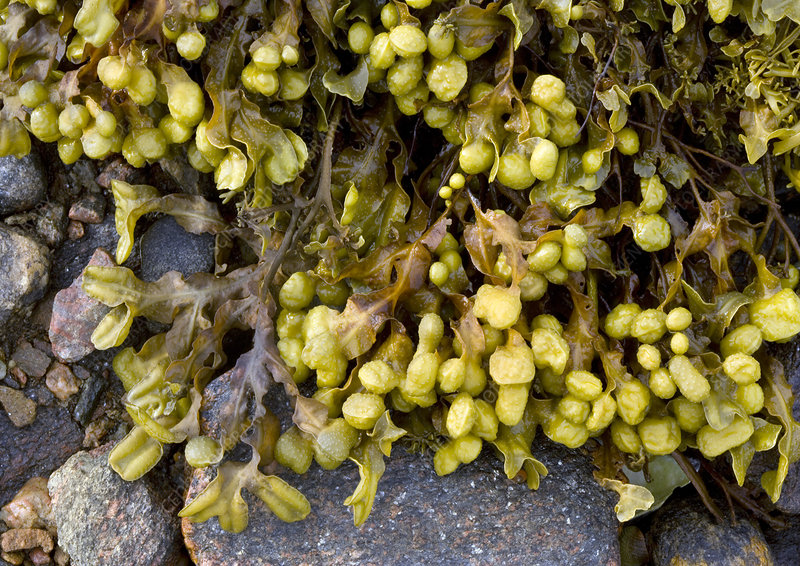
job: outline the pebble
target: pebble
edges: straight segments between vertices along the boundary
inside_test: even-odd
[[[92,224],[98,224],[102,222],[104,217],[106,203],[102,195],[93,193],[84,197],[72,204],[68,215],[71,220]]]
[[[31,153],[25,157],[18,159],[12,156],[0,157],[0,216],[31,209],[44,198],[47,186],[45,174],[39,155]]]
[[[76,393],[80,390],[81,381],[73,374],[69,367],[61,363],[54,362],[46,375],[46,384],[49,390],[59,399],[64,401]]]
[[[58,246],[64,239],[66,224],[66,210],[63,205],[55,202],[51,202],[43,205],[39,211],[36,221],[36,231],[42,237],[46,244],[52,248]]]
[[[75,220],[69,220],[67,227],[67,237],[72,241],[80,239],[85,235],[84,225],[82,223]]]
[[[98,324],[111,309],[99,301],[86,295],[82,289],[82,273],[69,287],[58,292],[54,300],[49,332],[53,352],[61,361],[72,362],[79,360],[95,350],[91,336]],[[114,261],[106,250],[97,248],[88,264],[93,265],[110,267],[115,265]]]
[[[47,486],[47,478],[34,477],[29,479],[11,501],[0,509],[0,519],[11,529],[35,528],[48,528],[52,526],[51,513],[51,502]]]
[[[20,313],[43,297],[48,284],[50,262],[48,249],[29,237],[0,225],[0,324],[8,322],[12,315]]]
[[[59,545],[69,554],[75,566],[156,566],[178,564],[182,551],[176,517],[163,508],[164,495],[153,489],[150,476],[135,482],[125,482],[110,468],[107,461],[112,444],[90,452],[77,452],[64,465],[51,475],[48,485],[52,501],[53,516],[57,526]]]
[[[73,412],[74,419],[85,427],[90,420],[93,413],[100,399],[100,396],[106,385],[106,379],[98,373],[93,373],[85,383],[83,389]]]
[[[30,425],[35,420],[37,407],[35,402],[27,398],[22,391],[17,390],[4,386],[0,386],[0,403],[4,408],[9,418],[15,427],[21,428]]]
[[[11,360],[29,377],[43,377],[46,373],[51,361],[50,357],[40,349],[33,347],[28,341],[21,341],[12,355]]]
[[[54,546],[53,540],[50,534],[45,530],[41,529],[24,528],[22,529],[12,529],[0,535],[0,546],[4,552],[14,552],[22,550],[30,550],[36,548],[40,548],[44,551],[49,553],[53,550]]]

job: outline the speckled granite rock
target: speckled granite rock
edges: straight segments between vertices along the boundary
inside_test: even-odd
[[[33,423],[23,428],[16,428],[4,413],[0,411],[0,437],[2,444],[0,455],[0,506],[8,502],[31,476],[46,476],[61,465],[72,454],[79,449],[83,438],[82,432],[64,408],[38,406]]]
[[[47,248],[25,235],[0,226],[0,323],[6,323],[13,314],[22,312],[26,308],[31,306],[43,296],[48,284],[50,264],[49,252]]]
[[[464,564],[619,565],[617,523],[613,512],[614,498],[594,482],[588,457],[537,438],[535,453],[547,466],[550,472],[536,492],[529,491],[525,484],[505,479],[501,464],[489,453],[447,477],[435,477],[430,456],[411,455],[396,447],[379,486],[372,514],[360,529],[353,526],[350,509],[341,504],[359,482],[356,467],[349,463],[330,473],[315,466],[302,478],[286,473],[287,480],[305,493],[313,509],[304,521],[286,525],[267,513],[261,501],[246,495],[250,508],[250,526],[238,536],[221,531],[216,518],[201,524],[183,523],[184,537],[193,559],[202,566],[316,563],[335,564]],[[189,491],[192,497],[210,480],[210,474],[196,470]]]
[[[91,336],[98,324],[111,308],[88,296],[81,288],[83,278],[81,273],[70,286],[58,292],[53,302],[53,309],[50,322],[49,335],[53,352],[60,360],[69,362],[79,360],[96,349],[91,341]],[[97,248],[87,265],[110,267],[116,265],[109,253],[101,248]]]
[[[675,496],[657,512],[649,531],[652,541],[652,566],[773,566],[774,560],[771,551],[759,527],[743,513],[738,513],[734,525],[728,520],[718,524],[695,495],[690,496]]]
[[[41,160],[37,154],[33,153],[19,159],[12,156],[0,157],[0,215],[5,215],[11,213],[30,209],[43,199],[47,185]]]
[[[176,564],[181,554],[179,531],[174,513],[162,505],[164,495],[152,490],[148,479],[135,482],[125,482],[109,466],[106,459],[113,445],[109,444],[90,452],[80,452],[72,456],[64,465],[51,475],[48,486],[52,500],[53,517],[57,525],[59,545],[66,550],[75,566],[143,566],[147,565],[158,566]]]

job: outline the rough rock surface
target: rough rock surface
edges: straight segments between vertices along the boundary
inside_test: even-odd
[[[113,445],[109,444],[90,452],[80,452],[74,455],[58,470],[51,475],[48,485],[52,501],[53,517],[57,525],[60,546],[66,550],[75,566],[116,566],[122,564],[128,566],[177,564],[181,551],[178,525],[172,509],[166,510],[162,500],[165,495],[154,492],[147,479],[134,482],[125,482],[108,466],[107,457]]]
[[[197,524],[183,520],[184,536],[192,558],[201,566],[245,564],[252,565],[307,563],[346,564],[524,564],[619,565],[616,517],[613,512],[614,498],[593,481],[591,461],[580,453],[537,439],[533,453],[546,464],[551,474],[543,480],[538,491],[530,491],[524,483],[506,479],[501,465],[488,451],[477,460],[446,477],[435,476],[430,456],[409,455],[400,447],[395,448],[377,492],[372,514],[362,528],[353,527],[351,511],[342,504],[358,483],[358,469],[349,463],[330,473],[315,466],[302,478],[286,473],[286,479],[307,495],[313,510],[304,521],[286,525],[270,514],[260,500],[245,495],[251,510],[248,528],[238,536],[221,531],[216,518]],[[210,479],[210,473],[196,470],[189,491],[192,498]]]
[[[775,566],[796,566],[800,560],[800,516],[788,517],[788,524],[786,529],[779,530],[769,529],[764,530],[765,537],[771,548],[775,562]]]
[[[101,224],[85,224],[84,229],[84,234],[82,238],[72,241],[67,241],[55,251],[53,260],[52,281],[53,289],[62,289],[69,286],[82,272],[95,252],[97,248],[102,248],[112,253],[116,248],[118,237],[114,222],[114,215],[108,213]]]
[[[45,374],[51,362],[50,357],[43,351],[33,346],[28,341],[21,341],[12,355],[11,359],[16,365],[20,369],[29,377],[43,377]]]
[[[12,231],[4,226],[0,226],[0,324],[6,323],[14,313],[20,312],[42,298],[47,287],[50,264],[48,249],[30,238],[20,233]]]
[[[652,539],[652,566],[671,566],[684,564],[698,566],[772,566],[774,562],[771,551],[759,527],[742,513],[737,514],[735,525],[729,519],[719,524],[708,512],[695,495],[691,497],[674,496],[662,508],[657,511],[649,532]]]
[[[209,234],[193,234],[184,230],[170,215],[158,220],[146,231],[141,240],[141,278],[147,281],[155,281],[169,271],[175,270],[187,275],[197,272],[206,272],[211,270],[214,265],[213,253],[214,245],[214,237]]]
[[[33,423],[23,428],[16,428],[4,413],[0,413],[0,439],[3,439],[2,453],[0,453],[0,505],[7,503],[31,476],[46,476],[61,465],[71,455],[80,448],[83,435],[76,423],[72,420],[67,410],[59,407],[45,407],[39,406]]]
[[[58,292],[54,300],[49,332],[53,353],[62,361],[77,361],[92,352],[95,348],[91,341],[91,336],[101,319],[109,312],[110,308],[85,294],[81,287],[83,278],[81,273],[69,287]],[[110,267],[116,265],[108,252],[100,248],[92,255],[89,265],[93,265]]]
[[[21,391],[4,386],[0,386],[0,402],[12,423],[17,427],[24,427],[29,425],[35,420],[36,412],[36,403],[30,399]]]
[[[30,209],[43,199],[46,191],[47,183],[41,161],[37,154],[33,153],[19,159],[12,156],[0,157],[0,216]]]

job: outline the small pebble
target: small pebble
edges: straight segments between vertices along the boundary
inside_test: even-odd
[[[51,366],[46,375],[46,384],[49,390],[59,399],[63,401],[67,399],[79,391],[81,382],[72,372],[68,366],[58,362],[54,362]]]
[[[25,396],[22,392],[5,386],[0,386],[0,402],[3,406],[14,426],[21,428],[30,425],[35,420],[36,412],[36,404]]]

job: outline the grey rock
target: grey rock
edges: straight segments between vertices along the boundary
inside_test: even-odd
[[[796,566],[800,558],[800,516],[787,517],[787,525],[785,529],[778,530],[774,529],[764,529],[764,535],[772,551],[776,566]]]
[[[728,517],[719,524],[706,509],[696,495],[688,497],[673,496],[655,515],[649,531],[652,541],[652,566],[671,566],[677,564],[699,564],[737,566],[773,566],[774,560],[771,551],[758,525],[741,512],[737,513],[735,523]]]
[[[119,237],[116,231],[113,215],[107,214],[101,224],[85,224],[84,236],[78,240],[67,241],[54,253],[52,276],[53,287],[60,290],[71,285],[76,278],[80,275],[91,259],[97,248],[103,248],[110,251],[113,255]]]
[[[0,216],[31,209],[44,198],[47,186],[47,182],[41,160],[37,154],[32,153],[20,159],[10,156],[0,158]]]
[[[175,516],[167,511],[162,504],[163,496],[155,491],[147,478],[133,483],[122,480],[108,465],[107,458],[112,446],[108,444],[90,452],[80,452],[72,456],[64,465],[51,475],[48,484],[52,503],[53,517],[57,525],[59,544],[70,556],[75,566],[99,566],[124,564],[128,566],[157,566],[179,563],[181,550],[179,532]]]
[[[45,374],[51,362],[51,358],[44,352],[34,347],[28,341],[21,341],[16,349],[11,356],[11,360],[29,377],[43,377]]]
[[[50,261],[48,249],[32,239],[4,226],[0,226],[0,323],[6,323],[13,314],[22,312],[43,297],[48,284]]]
[[[200,565],[269,565],[304,563],[347,564],[464,564],[619,565],[617,523],[613,510],[614,498],[593,480],[591,459],[580,453],[537,438],[532,452],[550,469],[537,491],[530,491],[525,483],[506,479],[500,462],[488,450],[476,461],[443,478],[435,475],[430,456],[411,455],[398,446],[393,451],[379,485],[371,515],[362,527],[354,527],[350,510],[342,504],[360,481],[356,467],[349,462],[333,472],[314,467],[302,477],[286,474],[285,479],[304,493],[311,503],[311,513],[305,520],[287,525],[270,514],[261,501],[246,494],[251,516],[247,529],[238,535],[221,531],[216,517],[204,523],[183,522],[184,538],[192,558]],[[189,490],[190,499],[211,479],[212,472],[195,470]]]
[[[146,231],[141,240],[141,278],[147,281],[155,281],[169,271],[177,271],[187,276],[196,272],[207,272],[214,268],[214,237],[209,234],[192,234],[184,230],[170,215],[158,220]]]
[[[83,434],[66,409],[58,407],[40,407],[36,410],[36,417],[32,424],[23,428],[16,428],[2,411],[0,414],[0,437],[3,443],[0,455],[0,507],[8,502],[31,476],[47,476],[64,462],[80,447],[83,438]]]
[[[85,382],[84,386],[74,410],[74,417],[81,425],[85,426],[90,420],[92,415],[100,400],[100,396],[106,385],[106,381],[99,373],[95,373]]]

